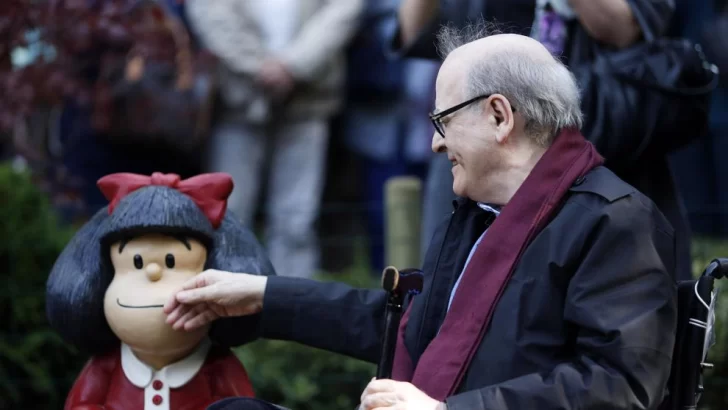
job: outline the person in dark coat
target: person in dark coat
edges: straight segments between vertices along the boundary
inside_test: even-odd
[[[534,26],[539,4],[548,3],[558,10],[569,8],[573,18],[561,22],[563,29],[559,38],[541,38],[542,42],[550,46],[555,42],[560,42],[555,51],[567,65],[573,54],[583,53],[580,47],[595,42],[616,50],[631,46],[644,39],[644,33],[652,33],[656,38],[667,32],[675,7],[675,0],[444,0],[403,0],[399,11],[399,28],[392,34],[393,52],[405,58],[441,60],[435,45],[435,34],[442,25],[450,25],[461,28],[482,16],[503,26],[507,32],[528,35]],[[692,278],[691,245],[691,233],[683,201],[675,183],[673,171],[663,150],[659,145],[664,139],[659,136],[644,135],[644,141],[636,142],[615,134],[608,139],[597,137],[601,134],[600,123],[606,119],[586,115],[582,132],[605,157],[607,167],[650,198],[667,218],[676,231],[678,279],[685,280]],[[452,194],[446,186],[448,177],[445,170],[444,158],[435,156],[432,161],[431,170],[440,174],[427,179],[423,209],[423,241],[431,241],[433,221],[444,217],[443,206]],[[636,153],[633,147],[645,147]],[[624,153],[635,153],[631,158]],[[588,93],[589,89],[585,86],[583,92]]]
[[[372,380],[362,394],[360,409],[474,410],[655,409],[665,396],[675,338],[677,315],[674,230],[650,200],[602,165],[603,159],[579,131],[583,123],[577,85],[573,75],[536,40],[513,34],[468,38],[447,29],[440,36],[440,49],[448,55],[437,77],[432,149],[450,157],[457,199],[451,216],[437,230],[424,261],[423,293],[410,298],[399,329],[391,379]],[[209,270],[187,284],[164,305],[168,323],[177,329],[193,330],[222,316],[260,317],[261,337],[292,341],[373,362],[379,359],[383,333],[386,292],[374,289],[356,289],[344,284],[274,276],[269,278]]]

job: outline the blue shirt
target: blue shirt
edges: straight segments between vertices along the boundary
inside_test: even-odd
[[[471,259],[480,243],[484,237],[487,231],[487,228],[481,235],[472,247],[462,271],[457,280],[452,290],[448,304],[447,310],[449,311],[450,307],[456,291],[459,285],[463,275]],[[494,213],[496,217],[499,215],[500,211],[486,204],[478,203],[478,206],[482,209],[486,211]]]

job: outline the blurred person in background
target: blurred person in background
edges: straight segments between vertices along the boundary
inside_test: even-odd
[[[622,49],[636,44],[648,33],[658,37],[664,34],[668,28],[674,9],[674,0],[422,0],[402,0],[399,15],[399,28],[393,35],[393,47],[403,57],[440,59],[434,44],[435,32],[443,25],[451,24],[462,27],[482,15],[486,19],[504,25],[508,32],[531,35],[568,64],[573,54],[584,53],[581,49],[595,43],[614,49]],[[683,206],[676,188],[666,155],[648,147],[637,159],[606,156],[607,165],[623,179],[652,199],[676,229],[678,278],[687,278],[691,276],[690,247],[690,231]],[[427,184],[424,205],[423,240],[426,244],[431,239],[434,227],[452,211],[452,184],[451,165],[443,155],[433,160]],[[617,135],[610,136],[610,140],[594,140],[589,130],[599,126],[599,120],[586,115],[584,131],[586,138],[594,142],[599,151],[626,151],[618,146],[631,146],[635,143]],[[597,134],[602,130],[594,129]]]
[[[434,129],[427,116],[432,107],[434,96],[434,81],[439,65],[437,61],[417,59],[389,59],[387,50],[390,33],[397,25],[397,11],[400,0],[369,0],[366,5],[364,22],[349,54],[349,93],[346,107],[343,113],[343,138],[347,148],[361,160],[361,187],[366,207],[365,211],[371,270],[379,275],[385,264],[385,227],[384,194],[385,184],[389,178],[407,175],[424,179],[427,172],[427,165],[431,157],[430,142]]]
[[[707,0],[703,1],[683,0],[676,0],[676,11],[671,26],[671,35],[685,37],[700,43],[711,61],[718,65],[721,75],[721,82],[713,95],[709,127],[708,132],[697,141],[672,155],[670,159],[680,191],[684,197],[691,227],[695,234],[717,237],[728,237],[728,192],[725,188],[728,184],[728,167],[724,159],[724,153],[728,151],[728,0]]]
[[[69,98],[64,101],[58,116],[53,116],[50,126],[52,138],[57,144],[62,166],[63,179],[73,185],[74,189],[78,185],[78,191],[84,209],[81,219],[89,217],[109,203],[96,186],[96,180],[111,173],[124,172],[150,174],[154,172],[175,173],[185,178],[198,174],[201,165],[197,157],[152,144],[115,144],[106,135],[93,124],[94,104],[74,98]],[[112,46],[113,42],[106,40],[102,25],[91,29],[88,21],[80,20],[83,33],[83,27],[100,38],[88,43],[95,45],[89,49],[81,47],[79,53],[71,56],[81,68],[77,70],[82,79],[89,84],[96,84],[104,70],[105,60],[119,56]],[[102,1],[87,5],[88,9],[83,11],[92,15],[118,9],[120,2]],[[181,4],[175,0],[165,0],[161,2],[175,17],[181,17]],[[71,9],[77,5],[61,3],[64,7]],[[69,215],[70,220],[76,219],[77,215]],[[86,31],[85,37],[93,36]],[[153,38],[146,41],[154,42]]]
[[[319,267],[319,248],[315,225],[318,217],[324,181],[325,162],[329,136],[329,119],[342,107],[345,73],[344,49],[356,31],[364,0],[352,0],[187,0],[187,18],[203,44],[221,60],[220,86],[223,108],[210,143],[207,170],[228,172],[233,176],[236,187],[229,201],[229,207],[247,226],[253,224],[261,190],[267,190],[265,206],[267,248],[276,270],[281,275],[311,277]]]

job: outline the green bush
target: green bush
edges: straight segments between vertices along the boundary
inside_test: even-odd
[[[15,172],[7,165],[0,164],[0,234],[4,240],[0,244],[0,266],[5,267],[6,283],[0,289],[0,408],[35,409],[59,409],[85,359],[61,341],[47,324],[44,311],[45,281],[55,259],[72,235],[72,229],[60,225],[43,192],[36,188],[29,174]],[[249,371],[258,396],[266,400],[297,410],[353,410],[364,387],[375,374],[375,365],[289,342],[261,340],[235,350]],[[728,289],[719,294],[716,343],[708,359],[716,368],[706,373],[706,393],[700,408],[715,410],[728,409]],[[697,276],[714,257],[728,256],[728,241],[714,241],[697,239],[694,246],[694,268]],[[373,287],[377,285],[370,276],[363,252],[359,252],[355,266],[343,275],[323,275],[322,280],[340,280],[360,287]],[[727,280],[718,283],[728,288]]]
[[[51,409],[62,408],[65,395],[82,364],[82,359],[53,332],[47,323],[44,304],[45,298],[45,282],[55,260],[72,235],[72,230],[59,224],[44,193],[37,189],[28,173],[14,171],[8,164],[0,165],[0,235],[3,239],[0,243],[0,266],[5,266],[4,285],[0,287],[0,320],[3,330],[0,336],[0,408],[46,408]]]
[[[353,409],[359,404],[359,398],[364,388],[371,378],[375,376],[376,366],[369,363],[291,342],[266,340],[261,340],[237,349],[237,354],[250,374],[257,396],[267,401],[296,410],[330,410]],[[319,280],[336,280],[360,287],[371,287],[376,285],[364,268],[352,270],[342,275],[320,275]]]

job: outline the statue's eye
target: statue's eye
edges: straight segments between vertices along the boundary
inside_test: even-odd
[[[165,261],[167,268],[174,268],[175,264],[175,258],[173,254],[167,254],[165,260]]]
[[[134,266],[138,269],[142,269],[143,267],[143,259],[141,255],[137,254],[135,255],[134,256]]]

